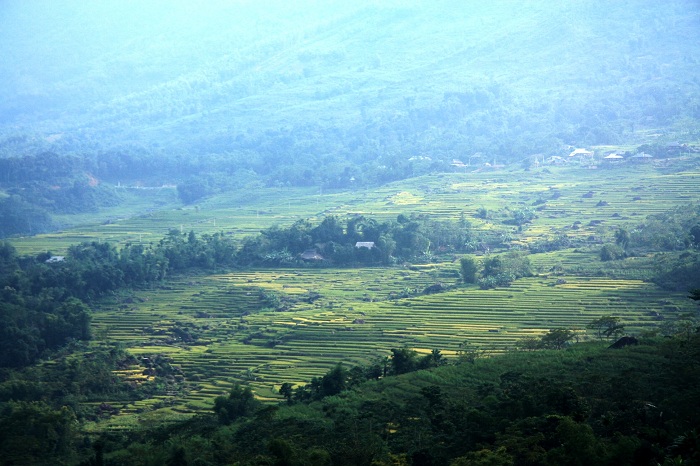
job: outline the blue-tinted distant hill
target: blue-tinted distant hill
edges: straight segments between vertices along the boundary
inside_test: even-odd
[[[169,179],[219,171],[237,172],[272,183],[345,185],[352,177],[359,182],[378,182],[440,168],[476,152],[513,163],[533,153],[558,153],[564,145],[614,144],[634,140],[634,131],[646,128],[660,129],[675,137],[688,137],[700,114],[700,6],[694,1],[478,2],[212,1],[199,5],[185,1],[130,1],[98,2],[35,0],[3,2],[0,6],[0,150],[5,157],[33,151],[71,152],[94,158],[92,170],[102,177],[144,174],[139,160],[157,158],[171,161],[160,172]]]

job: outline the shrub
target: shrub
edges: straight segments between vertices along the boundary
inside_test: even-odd
[[[607,244],[602,247],[600,254],[601,261],[609,261],[621,259],[625,257],[624,250],[619,246],[615,244]]]
[[[478,280],[478,283],[481,289],[487,289],[494,288],[500,286],[506,287],[510,285],[516,278],[516,276],[509,272],[501,273],[484,277]]]

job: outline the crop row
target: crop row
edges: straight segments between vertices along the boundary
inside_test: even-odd
[[[281,382],[305,383],[341,361],[351,365],[365,363],[377,356],[387,356],[391,348],[407,346],[424,351],[437,348],[453,353],[464,340],[489,351],[498,352],[514,347],[522,337],[541,334],[551,328],[564,327],[583,329],[588,322],[607,313],[621,317],[630,331],[635,332],[656,324],[659,316],[671,316],[688,306],[680,297],[669,299],[668,294],[639,281],[573,277],[555,278],[535,277],[518,281],[508,288],[484,291],[472,288],[460,288],[446,293],[375,302],[344,298],[344,306],[330,307],[330,301],[302,304],[288,312],[260,311],[228,318],[220,309],[239,299],[243,302],[250,299],[251,282],[276,283],[274,290],[308,290],[312,285],[322,296],[341,284],[329,269],[290,273],[255,271],[201,279],[200,292],[193,296],[189,287],[180,291],[183,295],[190,291],[190,297],[182,301],[179,310],[163,307],[153,308],[160,291],[150,293],[151,299],[136,304],[124,315],[117,309],[100,313],[96,318],[96,327],[107,327],[115,340],[125,339],[135,354],[167,352],[190,380],[190,393],[172,401],[180,412],[197,411],[211,406],[213,397],[226,392],[235,381],[249,384],[264,398],[272,396]],[[191,324],[198,328],[205,343],[174,341],[158,345],[158,339],[143,334],[142,328],[149,323],[166,331],[176,322]],[[352,280],[389,273],[372,269],[354,275]],[[255,309],[255,302],[238,308]],[[131,409],[144,410],[139,404]]]

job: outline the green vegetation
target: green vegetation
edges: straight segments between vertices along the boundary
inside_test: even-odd
[[[513,209],[499,207],[492,197],[513,205],[550,189],[531,184],[528,195],[491,183],[495,191],[481,193],[478,205],[490,200],[490,215],[484,222],[463,205],[463,187],[456,188],[457,174],[424,178],[422,189],[409,182],[374,192],[365,205],[353,204],[356,213],[326,215],[260,229],[257,235],[213,233],[199,226],[200,234],[173,230],[145,244],[132,241],[139,218],[116,226],[132,232],[121,246],[95,241],[68,246],[65,261],[46,263],[48,253],[20,257],[10,243],[3,243],[3,273],[15,280],[31,270],[35,289],[61,289],[67,300],[89,313],[92,342],[63,344],[37,351],[41,363],[4,373],[0,392],[9,422],[25,402],[45,412],[44,422],[60,430],[60,422],[78,422],[80,431],[72,430],[53,451],[69,464],[92,454],[106,455],[107,465],[131,462],[136,450],[154,464],[173,458],[192,460],[199,447],[121,450],[120,434],[136,439],[163,423],[163,439],[195,425],[207,432],[253,422],[290,422],[305,403],[322,403],[379,378],[383,384],[398,375],[460,361],[479,367],[491,355],[522,349],[533,357],[546,348],[572,351],[577,340],[609,338],[623,331],[633,335],[667,335],[689,341],[697,324],[695,309],[683,293],[670,292],[639,279],[682,277],[691,283],[697,275],[683,276],[697,261],[692,232],[697,222],[697,207],[692,205],[664,211],[649,201],[645,220],[630,212],[643,206],[619,202],[617,215],[599,225],[595,198],[575,212],[534,218],[520,230],[507,222]],[[350,246],[358,240],[373,240],[379,231],[399,245],[406,238],[402,259],[413,261],[385,268],[381,259],[352,258],[344,264],[301,260],[297,252],[324,243]],[[244,447],[235,455],[292,455],[298,461],[307,461],[300,451],[308,445],[321,459],[338,455],[297,436]],[[665,250],[662,241],[636,242],[638,228],[655,228],[665,222],[684,240]],[[688,201],[684,175],[664,176],[663,200],[672,199],[681,207]],[[496,441],[490,449],[482,442],[453,454],[472,459],[484,454],[517,457],[516,451]],[[631,232],[624,258],[601,262],[598,249],[605,244],[619,245],[622,229]],[[405,442],[394,445],[390,434],[373,459],[414,453]],[[573,208],[591,184],[578,184],[571,192],[561,177],[557,203],[569,199]],[[608,183],[634,186],[641,181],[592,174],[591,182],[604,192]],[[492,287],[478,286],[484,279],[508,274],[509,281]],[[265,262],[267,253],[287,249],[287,261]],[[192,210],[164,213],[171,223],[174,215],[213,215]],[[325,194],[341,206],[353,193]],[[289,406],[289,416],[268,406],[281,401]],[[138,234],[153,238],[162,226],[156,224]],[[95,367],[75,362],[92,352]],[[614,450],[591,423],[597,441]],[[6,445],[8,454],[22,456],[22,448]],[[96,442],[94,448],[77,442],[84,435]],[[421,399],[440,398],[432,387]],[[421,193],[421,204],[415,204],[408,192]],[[238,220],[216,215],[221,224]],[[645,169],[635,175],[653,181]],[[37,237],[35,245],[47,244],[47,238]],[[573,217],[585,220],[574,229]],[[407,229],[424,240],[402,234]],[[26,249],[27,240],[12,242]],[[90,382],[89,371],[100,375]],[[27,332],[41,335],[41,327]]]
[[[612,338],[618,336],[624,332],[624,326],[620,322],[620,318],[615,316],[605,315],[591,322],[590,324],[586,327],[595,331],[596,335],[599,339],[606,338]]]
[[[464,257],[460,259],[460,270],[463,282],[466,283],[473,283],[476,281],[477,269],[477,264],[474,258],[470,257]]]
[[[205,236],[199,240],[192,232],[186,238],[174,230],[157,245],[147,250],[141,245],[128,244],[120,251],[107,243],[83,243],[69,247],[67,256],[55,256],[47,252],[34,257],[18,258],[15,250],[8,242],[0,242],[0,273],[2,330],[0,367],[22,367],[32,363],[45,351],[55,350],[69,341],[90,339],[91,311],[85,303],[121,288],[139,287],[161,281],[167,274],[197,267],[202,268],[231,265],[235,251],[230,242],[220,235]]]
[[[128,435],[106,432],[96,444],[95,458],[101,454],[106,464],[173,464],[175,457],[183,464],[346,464],[350,465],[429,464],[534,464],[693,464],[699,453],[696,434],[698,410],[696,385],[700,377],[696,365],[688,365],[688,361],[697,360],[700,342],[695,334],[688,340],[647,338],[639,345],[618,350],[595,344],[579,344],[564,350],[547,350],[536,353],[512,353],[496,358],[479,358],[470,364],[442,365],[429,370],[407,372],[415,356],[403,349],[393,350],[391,368],[401,374],[357,385],[351,383],[353,374],[338,364],[313,384],[319,392],[312,402],[292,401],[269,407],[254,403],[250,393],[237,386],[227,397],[216,398],[215,413],[202,414],[188,421],[154,429],[143,428]]]
[[[193,5],[141,1],[135,16],[132,2],[19,2],[4,9],[0,40],[0,405],[0,465],[134,466],[189,465],[662,465],[698,463],[700,287],[700,132],[698,6],[693,1],[504,3],[325,1],[300,9],[297,2],[209,2]]]
[[[483,289],[493,288],[499,286],[508,286],[516,279],[532,275],[530,263],[528,258],[519,252],[512,252],[503,255],[485,259],[483,263],[482,279],[479,280],[479,286]]]
[[[307,220],[300,220],[287,228],[273,227],[264,231],[259,235],[245,240],[237,256],[239,265],[278,266],[298,266],[305,261],[313,263],[339,266],[380,264],[389,265],[403,261],[422,260],[432,255],[431,249],[443,254],[469,250],[476,238],[472,235],[469,222],[464,219],[457,221],[440,221],[432,219],[426,215],[421,216],[400,214],[395,221],[381,222],[358,214],[344,222],[332,215],[324,217],[320,224],[314,227]]]

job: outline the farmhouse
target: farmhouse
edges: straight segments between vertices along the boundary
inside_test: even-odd
[[[320,261],[324,260],[324,257],[317,252],[316,249],[306,249],[300,256],[301,259],[307,261]]]
[[[585,149],[581,148],[578,148],[569,153],[569,157],[591,157],[595,154],[594,153],[593,151],[589,151]]]
[[[51,256],[50,258],[45,261],[45,263],[53,263],[62,262],[66,259],[65,258],[64,256]]]
[[[575,158],[579,160],[580,165],[590,168],[598,168],[594,164],[594,152],[582,148],[578,148],[569,153],[569,158]]]
[[[642,152],[637,154],[636,154],[629,159],[634,163],[640,163],[638,164],[647,163],[651,163],[653,160],[653,156],[649,154]]]
[[[375,243],[373,242],[356,242],[355,247],[358,248],[364,248],[371,249],[375,247]]]
[[[680,155],[684,152],[690,152],[692,151],[687,144],[682,143],[678,142],[666,145],[666,152],[670,155]]]
[[[624,159],[624,157],[623,156],[616,153],[612,153],[603,158],[603,161],[608,164],[617,164],[621,163]]]

